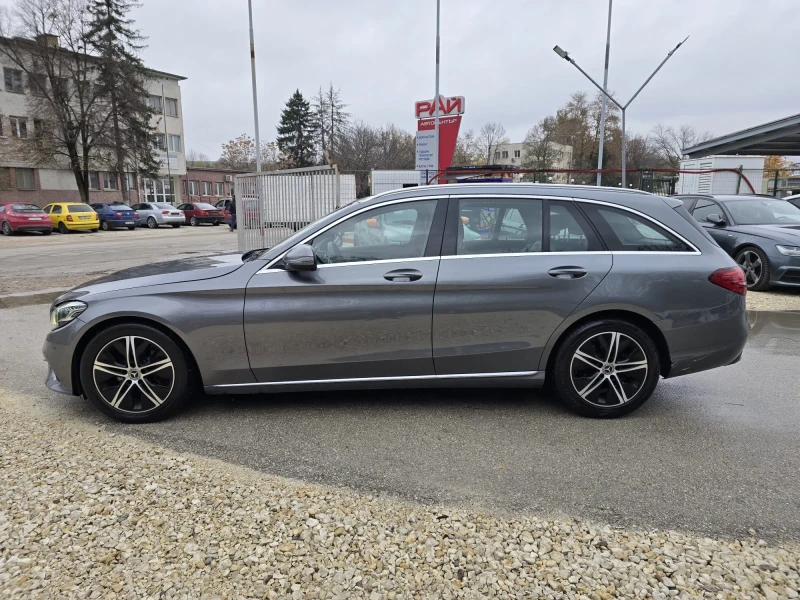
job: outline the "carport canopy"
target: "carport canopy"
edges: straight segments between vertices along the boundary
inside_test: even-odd
[[[699,158],[711,155],[773,155],[800,156],[800,114],[756,126],[706,141],[695,146],[683,149],[684,154],[692,158]]]

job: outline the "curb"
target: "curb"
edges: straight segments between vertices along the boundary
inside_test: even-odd
[[[12,308],[37,304],[49,304],[58,296],[68,291],[68,288],[58,288],[56,289],[50,289],[14,294],[0,295],[0,309]]]

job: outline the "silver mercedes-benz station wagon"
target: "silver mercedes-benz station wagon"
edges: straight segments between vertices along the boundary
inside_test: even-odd
[[[59,297],[52,305],[52,327],[43,349],[50,368],[46,384],[53,390],[85,396],[106,414],[126,422],[154,421],[172,414],[199,391],[216,394],[392,387],[549,386],[568,408],[591,417],[616,417],[636,409],[650,397],[659,380],[732,364],[739,360],[748,335],[745,311],[746,284],[742,270],[687,213],[682,202],[642,192],[593,187],[525,184],[455,184],[403,189],[360,200],[301,230],[273,248],[236,255],[189,259],[128,269],[78,287]]]

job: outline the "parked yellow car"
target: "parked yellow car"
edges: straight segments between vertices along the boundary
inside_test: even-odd
[[[98,231],[99,227],[99,219],[97,213],[89,205],[78,202],[62,202],[49,204],[42,209],[49,215],[54,228],[58,228],[60,233],[67,233],[71,231],[86,230],[94,232]]]

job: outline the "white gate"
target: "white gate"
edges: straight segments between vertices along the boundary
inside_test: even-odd
[[[239,252],[245,252],[254,249],[271,247],[290,236],[296,231],[355,200],[355,187],[350,194],[350,186],[342,186],[342,179],[349,176],[340,176],[336,165],[247,174],[236,176],[236,209]]]

